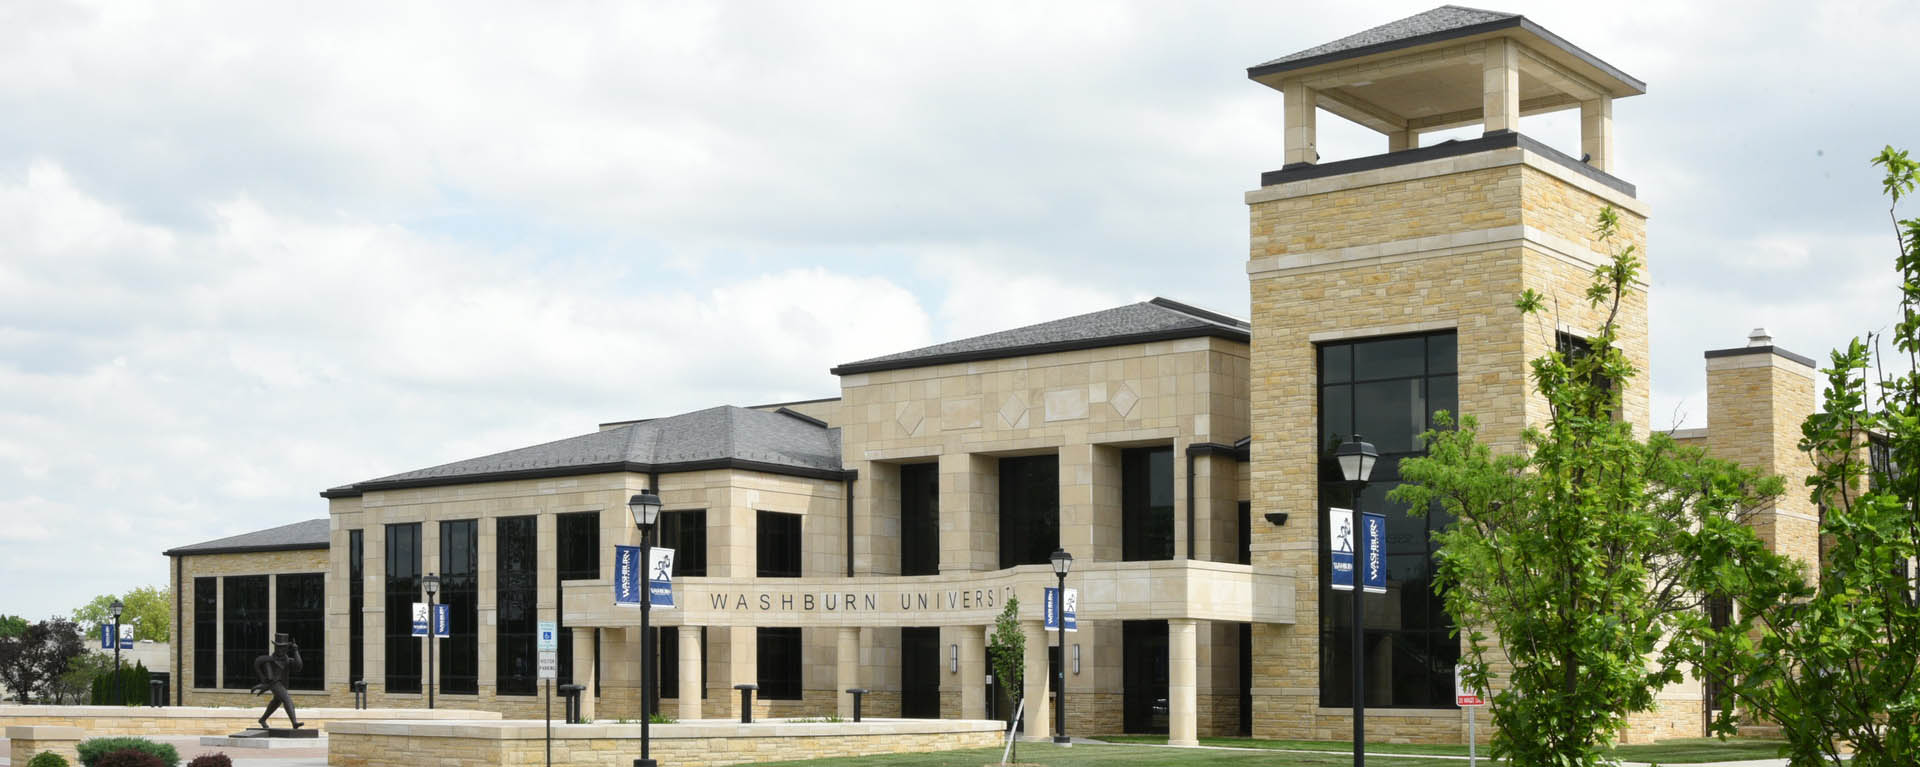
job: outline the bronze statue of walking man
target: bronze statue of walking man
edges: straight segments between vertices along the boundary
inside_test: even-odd
[[[302,661],[297,643],[293,642],[287,634],[281,633],[274,636],[272,652],[255,657],[254,665],[260,681],[251,689],[255,695],[271,691],[273,697],[259,720],[262,729],[268,729],[267,720],[283,705],[294,730],[302,727],[303,723],[297,720],[294,705],[286,686],[291,674],[302,669]]]

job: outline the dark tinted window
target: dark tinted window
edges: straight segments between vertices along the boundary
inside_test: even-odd
[[[497,617],[495,627],[497,692],[501,695],[533,695],[537,687],[537,599],[538,577],[537,546],[537,516],[515,516],[496,519],[496,549]]]
[[[1173,470],[1173,450],[1170,446],[1122,450],[1122,558],[1126,561],[1173,559],[1175,549]]]
[[[439,667],[437,683],[443,692],[455,694],[477,694],[478,687],[478,561],[477,520],[444,521],[440,525],[440,557],[442,585],[439,600],[449,606],[449,637],[440,640],[437,650]]]
[[[1324,344],[1319,347],[1321,466],[1320,508],[1354,508],[1355,500],[1331,457],[1334,449],[1358,431],[1381,455],[1359,504],[1360,510],[1386,514],[1388,594],[1366,596],[1370,603],[1365,638],[1370,686],[1367,706],[1452,708],[1452,668],[1458,658],[1459,641],[1449,635],[1453,624],[1431,587],[1434,549],[1430,535],[1452,521],[1440,508],[1418,518],[1385,496],[1399,482],[1398,465],[1402,459],[1423,454],[1418,435],[1432,427],[1436,409],[1457,413],[1457,344],[1454,332]],[[1342,708],[1351,706],[1351,594],[1327,588],[1328,559],[1320,556],[1321,705]],[[1326,525],[1320,524],[1320,551],[1326,551]]]
[[[798,700],[802,698],[802,630],[797,627],[762,627],[757,629],[757,664],[759,693],[761,697],[770,700]]]
[[[999,461],[1000,568],[1028,564],[1047,564],[1051,553],[1059,547],[1058,521],[1059,507],[1058,458],[1054,455],[1004,458]]]
[[[420,522],[386,525],[385,588],[385,687],[387,692],[404,693],[417,693],[421,691],[422,648],[420,640],[412,636],[412,604],[425,599],[420,587],[422,554]]]
[[[660,516],[658,546],[675,550],[673,574],[677,576],[706,576],[708,555],[707,534],[707,512],[703,510],[664,511]]]
[[[659,693],[657,697],[677,699],[680,675],[679,631],[684,630],[679,627],[664,627],[659,629],[659,664],[658,675]],[[709,658],[707,628],[703,626],[698,628],[701,648],[701,673],[700,686],[702,699],[707,698],[707,662]]]
[[[193,580],[194,608],[193,619],[194,667],[193,686],[197,688],[215,688],[218,684],[217,670],[218,666],[218,577],[198,577]]]
[[[286,633],[300,648],[302,664],[300,670],[290,672],[289,689],[324,690],[325,673],[325,573],[307,573],[303,574],[281,574],[275,576],[275,594],[276,633]]]
[[[934,463],[900,465],[900,557],[901,575],[936,575],[939,570],[938,466]]]
[[[362,530],[350,530],[348,539],[349,603],[348,607],[349,639],[349,682],[364,679],[364,628],[365,588],[364,535]]]
[[[762,577],[800,577],[802,573],[802,515],[774,512],[762,510],[757,513],[757,576]]]
[[[556,519],[557,555],[557,575],[555,587],[556,614],[564,615],[564,594],[560,581],[583,579],[595,579],[599,577],[599,512],[578,512],[558,515]],[[558,638],[558,684],[573,683],[573,658],[574,636],[564,622],[564,617],[557,617]]]
[[[257,656],[270,652],[271,648],[268,626],[268,575],[252,576],[226,576],[222,582],[223,662],[222,686],[231,689],[248,689],[256,683],[257,677],[253,662]]]

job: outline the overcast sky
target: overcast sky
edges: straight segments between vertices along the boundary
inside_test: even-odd
[[[832,364],[1162,295],[1246,316],[1247,191],[1282,162],[1282,97],[1244,77],[1245,67],[1430,8],[1426,3],[539,3],[77,3],[0,0],[0,613],[65,614],[95,594],[166,582],[165,548],[325,515],[322,488],[590,431],[598,422],[837,394]],[[1887,142],[1920,148],[1911,76],[1920,70],[1920,3],[1692,2],[1507,5],[1649,84],[1649,94],[1616,104],[1617,170],[1649,202],[1656,427],[1706,426],[1702,350],[1735,346],[1762,324],[1787,348],[1819,358],[1851,336],[1888,326],[1894,297],[1891,230],[1868,158]],[[1322,156],[1334,160],[1382,151],[1385,139],[1322,113]],[[1577,112],[1523,120],[1522,130],[1577,154]]]

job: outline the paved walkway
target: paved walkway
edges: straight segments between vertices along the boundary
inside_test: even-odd
[[[1160,744],[1114,743],[1092,739],[1075,738],[1072,742],[1094,745],[1114,745],[1251,752],[1322,755],[1345,752],[1318,750],[1220,746],[1176,746]],[[1789,761],[1783,758],[1676,764],[1675,767],[1788,767]],[[1468,762],[1473,758],[1468,756],[1429,754],[1381,753],[1369,752],[1366,757],[1387,759],[1402,758],[1442,759]],[[1623,767],[1653,767],[1651,763],[1631,762],[1622,762]],[[1493,765],[1486,755],[1480,755],[1477,760]]]

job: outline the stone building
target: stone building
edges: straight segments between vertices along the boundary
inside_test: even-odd
[[[326,489],[327,518],[173,550],[180,703],[239,703],[270,632],[294,634],[309,657],[294,696],[341,705],[362,679],[375,706],[427,706],[424,641],[408,631],[424,573],[441,577],[452,635],[439,641],[432,687],[437,704],[539,716],[533,633],[538,620],[561,624],[560,677],[586,686],[589,717],[636,718],[647,700],[679,719],[738,715],[735,684],[757,683],[756,715],[848,714],[851,687],[871,689],[865,709],[875,716],[1005,718],[1009,695],[992,684],[985,648],[995,615],[1016,596],[1027,641],[1026,700],[1049,701],[1051,670],[1065,675],[1070,733],[1167,732],[1177,744],[1211,733],[1342,740],[1349,733],[1351,612],[1329,597],[1322,510],[1352,501],[1327,475],[1331,447],[1359,431],[1383,453],[1363,504],[1389,515],[1387,594],[1370,599],[1365,615],[1371,737],[1457,743],[1466,729],[1451,686],[1460,643],[1430,586],[1431,530],[1446,519],[1411,517],[1384,498],[1436,409],[1475,414],[1497,445],[1511,449],[1545,406],[1526,384],[1527,360],[1591,335],[1602,320],[1581,297],[1593,268],[1608,259],[1590,224],[1606,205],[1620,212],[1620,241],[1644,249],[1647,207],[1612,169],[1611,100],[1643,93],[1641,82],[1521,16],[1447,6],[1252,67],[1247,74],[1285,98],[1285,164],[1250,191],[1249,322],[1163,298],[841,365],[838,397],[611,423],[568,439]],[[1747,346],[1707,353],[1710,428],[1678,435],[1745,463],[1795,477],[1810,470],[1794,446],[1798,422],[1814,408],[1813,363],[1759,338]],[[641,544],[625,502],[645,488],[665,501],[657,544],[677,550],[676,608],[655,611],[652,647],[644,650],[637,611],[614,606],[612,546]],[[1660,711],[1635,719],[1629,740],[1701,734],[1708,694],[1684,683],[1662,694]],[[1056,547],[1073,554],[1079,621],[1061,654],[1039,611]],[[1322,110],[1387,134],[1384,153],[1322,164],[1314,134]],[[1760,517],[1768,541],[1813,560],[1815,515],[1803,500],[1786,499]],[[1518,132],[1521,116],[1578,108],[1583,120],[1578,158]],[[1647,370],[1647,285],[1638,283],[1622,307],[1624,352]],[[1558,304],[1550,325],[1521,318],[1511,304],[1528,287]],[[1646,377],[1623,391],[1624,418],[1650,429]],[[1423,132],[1483,124],[1482,137],[1420,146]],[[1051,732],[1051,705],[1028,706],[1027,732]],[[642,659],[657,664],[654,690],[640,689]]]

